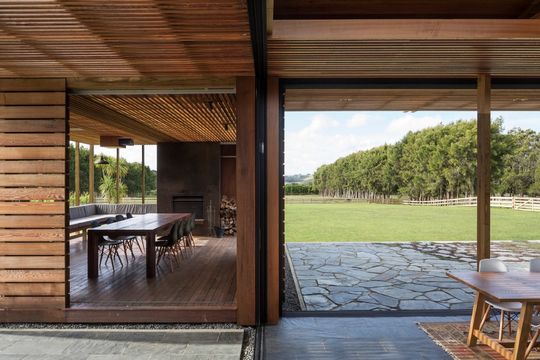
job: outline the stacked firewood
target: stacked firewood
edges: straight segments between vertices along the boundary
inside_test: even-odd
[[[224,235],[235,235],[237,230],[236,227],[236,214],[237,206],[235,200],[226,196],[223,196],[221,201],[220,208],[220,218],[221,226],[224,230]]]

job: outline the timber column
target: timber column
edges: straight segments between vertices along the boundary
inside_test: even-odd
[[[242,325],[256,325],[256,320],[256,188],[255,157],[256,153],[255,90],[255,77],[240,77],[236,79],[237,115],[236,162],[237,216],[237,308],[237,322]]]
[[[490,257],[490,195],[491,173],[490,169],[491,149],[491,80],[489,74],[479,74],[477,81],[477,262]]]

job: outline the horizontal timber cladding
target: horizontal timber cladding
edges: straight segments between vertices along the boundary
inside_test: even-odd
[[[0,79],[0,310],[27,310],[64,309],[68,304],[68,299],[66,235],[67,208],[66,189],[67,125],[65,79]]]

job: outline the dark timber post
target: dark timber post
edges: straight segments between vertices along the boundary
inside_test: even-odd
[[[75,179],[75,204],[76,206],[80,205],[80,143],[77,141],[75,144],[75,170],[74,168],[75,175],[74,173]]]
[[[117,148],[116,151],[116,185],[115,183],[116,189],[116,204],[119,204],[120,202],[120,193],[119,195],[120,189],[120,167],[119,163],[120,159],[119,154],[119,148]]]
[[[142,146],[142,162],[141,181],[141,185],[142,189],[141,198],[142,204],[145,204],[145,148],[143,144]]]
[[[477,186],[477,262],[490,257],[490,180],[491,136],[491,123],[490,118],[491,114],[491,80],[489,74],[479,74],[477,82]]]
[[[95,201],[94,179],[94,145],[90,143],[89,148],[89,160],[88,164],[89,170],[89,177],[88,181],[89,187],[88,192],[89,190],[89,203],[94,203]]]

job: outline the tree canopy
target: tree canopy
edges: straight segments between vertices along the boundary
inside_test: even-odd
[[[319,193],[325,196],[368,198],[380,197],[384,198],[393,195],[405,196],[417,200],[452,198],[476,195],[476,120],[460,120],[449,124],[437,126],[414,132],[410,132],[402,139],[394,144],[387,144],[364,151],[359,151],[339,159],[333,163],[321,166],[315,171],[313,186]],[[529,196],[540,195],[540,134],[530,129],[515,128],[505,133],[503,127],[503,118],[497,118],[491,124],[491,150],[492,194]]]
[[[124,196],[136,197],[141,196],[142,192],[141,184],[142,168],[142,164],[137,162],[129,163],[124,159],[120,158],[121,178],[121,195]],[[104,197],[114,199],[116,189],[115,184],[116,178],[115,169],[116,157],[104,156],[110,165],[97,165],[94,167],[95,189],[96,194],[100,194]],[[80,183],[81,193],[83,194],[89,191],[89,186],[88,182],[89,176],[89,149],[80,146]],[[157,173],[145,165],[145,193],[148,195],[155,194],[157,183]],[[75,187],[75,146],[70,143],[69,182],[70,191],[74,191]],[[102,190],[110,189],[111,185],[114,189],[102,194]]]

